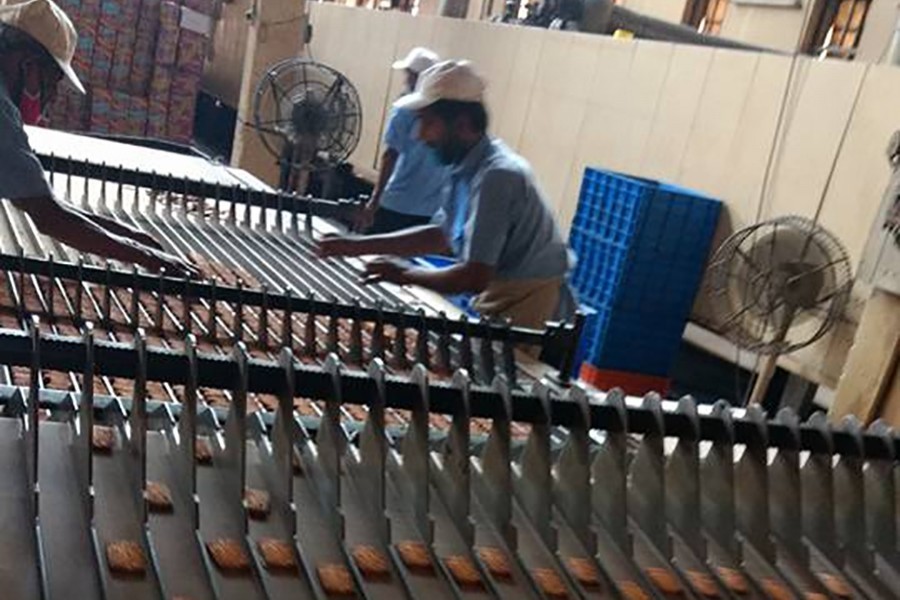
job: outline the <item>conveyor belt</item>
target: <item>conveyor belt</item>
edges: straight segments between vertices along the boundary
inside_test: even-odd
[[[358,262],[314,258],[305,214],[315,207],[264,193],[221,194],[222,186],[166,181],[161,191],[136,168],[113,170],[112,182],[79,179],[72,163],[52,177],[60,196],[156,235],[175,253],[197,255],[218,282],[184,282],[108,267],[40,235],[31,221],[4,204],[0,212],[0,383],[0,445],[5,449],[0,579],[4,598],[327,598],[321,566],[344,575],[350,597],[365,598],[897,598],[900,585],[896,483],[900,437],[877,423],[865,433],[853,420],[832,428],[818,415],[803,425],[787,410],[769,423],[759,411],[661,401],[655,394],[636,400],[531,379],[517,367],[512,347],[566,330],[518,331],[497,324],[448,321],[400,287],[357,285]],[[138,575],[117,574],[107,562],[109,543],[129,541],[141,548],[145,567]],[[295,566],[284,570],[267,567],[260,549],[265,540],[281,541]],[[210,549],[223,538],[247,560],[242,570],[218,567]],[[171,492],[172,510],[151,513],[146,500],[148,482],[164,483]],[[384,575],[372,578],[354,556],[362,545],[383,558]],[[114,428],[117,446],[109,453],[91,447],[95,423]],[[417,542],[430,568],[412,568],[399,550]],[[269,511],[250,510],[245,490],[266,493]],[[198,465],[198,438],[207,441],[211,460]],[[451,568],[465,570],[475,585],[463,585]]]
[[[531,393],[510,392],[500,379],[492,390],[473,385],[461,371],[451,385],[428,383],[422,366],[407,376],[386,378],[378,360],[367,374],[343,372],[334,356],[323,367],[299,364],[286,349],[279,363],[250,359],[240,345],[231,359],[198,354],[190,338],[185,353],[146,349],[140,333],[131,346],[6,331],[0,332],[0,362],[39,369],[72,370],[80,361],[84,375],[133,376],[136,390],[132,401],[4,387],[0,392],[6,415],[0,436],[12,459],[33,443],[66,460],[37,469],[38,505],[60,507],[60,493],[77,489],[88,511],[70,503],[78,518],[48,518],[37,531],[10,528],[4,543],[47,577],[48,590],[58,589],[73,571],[59,562],[84,547],[87,533],[96,537],[95,563],[81,561],[83,597],[96,597],[98,580],[109,597],[170,597],[191,585],[190,597],[324,597],[316,569],[324,563],[344,565],[359,597],[556,597],[541,588],[552,576],[569,597],[626,597],[896,598],[896,453],[900,439],[880,425],[865,433],[851,421],[833,430],[818,417],[803,425],[787,410],[769,424],[758,411],[697,407],[689,398],[673,404],[652,396],[634,402],[616,394],[591,399],[576,387],[562,399],[540,384]],[[111,573],[102,557],[105,543],[123,537],[144,542],[148,560],[144,576],[124,579]],[[224,536],[239,543],[254,560],[243,576],[226,575],[210,563],[205,543]],[[254,546],[264,536],[294,541],[298,571],[273,572],[263,566]],[[174,511],[149,515],[134,491],[145,473],[173,489]],[[346,391],[367,388],[368,419],[355,437],[341,422],[340,404]],[[231,390],[233,400],[223,422],[197,401],[196,390],[214,377]],[[145,402],[147,380],[161,380],[188,387],[176,419],[166,403]],[[118,446],[109,455],[85,452],[91,416],[118,429]],[[388,561],[388,578],[368,581],[352,557],[359,543],[378,549]],[[409,569],[396,551],[398,541],[422,542],[434,567],[427,573]],[[246,415],[244,398],[254,393],[275,393],[279,398],[274,421]],[[246,486],[268,491],[272,507],[264,521],[250,520],[241,496]],[[293,396],[302,394],[325,402],[317,428],[309,429],[293,410]],[[487,413],[494,415],[486,447],[472,455],[467,420]],[[384,411],[390,408],[411,409],[409,428],[400,440],[385,436]],[[476,569],[480,588],[460,587],[446,565],[461,558]],[[436,446],[429,441],[428,416],[438,411],[453,421],[450,435]],[[524,449],[516,458],[510,450],[512,416],[532,423]],[[494,576],[479,549],[487,546],[507,558],[511,579]],[[213,461],[198,467],[193,455],[198,432],[212,439]],[[51,418],[20,436],[19,427],[37,411],[38,401]],[[595,575],[589,586],[578,578],[586,565]],[[32,504],[4,502],[28,514]],[[55,545],[39,559],[36,547]],[[626,438],[640,436],[633,453]]]

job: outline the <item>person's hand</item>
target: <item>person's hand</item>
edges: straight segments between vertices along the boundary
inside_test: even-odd
[[[384,258],[377,258],[366,264],[363,283],[367,284],[371,284],[383,282],[389,282],[399,285],[403,285],[409,282],[407,274],[407,266],[390,259]]]
[[[375,216],[379,206],[378,198],[371,199],[364,205],[359,208],[354,215],[353,222],[355,232],[363,233],[369,229],[374,222]]]
[[[316,252],[319,257],[350,256],[354,255],[354,239],[339,233],[330,233],[323,236],[318,242]]]
[[[146,260],[142,262],[142,266],[155,273],[164,270],[167,275],[177,277],[184,277],[197,279],[201,278],[201,272],[192,264],[166,252],[153,250],[154,251],[148,251]]]

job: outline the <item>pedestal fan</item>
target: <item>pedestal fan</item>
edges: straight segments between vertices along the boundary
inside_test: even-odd
[[[708,275],[716,329],[740,347],[765,356],[749,402],[761,402],[776,368],[778,357],[809,345],[824,336],[844,314],[852,286],[852,270],[846,250],[834,236],[811,220],[794,215],[762,222],[737,232],[724,242],[713,258]]]

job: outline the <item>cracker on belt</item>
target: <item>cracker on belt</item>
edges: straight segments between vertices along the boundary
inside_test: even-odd
[[[559,599],[568,598],[568,591],[560,576],[555,570],[546,568],[536,568],[531,571],[534,580],[544,595],[550,598]]]
[[[115,573],[126,574],[141,574],[145,572],[146,566],[146,561],[142,547],[137,542],[127,541],[118,541],[107,544],[106,551],[107,560],[110,570]]]
[[[486,567],[488,571],[493,577],[503,580],[507,580],[512,578],[512,571],[507,556],[502,550],[492,547],[477,547],[476,551],[479,557]]]
[[[316,570],[321,585],[326,594],[330,596],[355,596],[355,587],[350,572],[345,566],[338,564],[323,564],[317,566]]]
[[[266,567],[271,570],[281,570],[294,568],[296,564],[292,547],[288,542],[272,538],[261,538],[257,543],[258,549]]]
[[[458,585],[464,588],[474,588],[482,586],[482,581],[477,568],[467,557],[459,555],[453,555],[444,559],[444,563]]]
[[[172,495],[168,486],[162,482],[150,481],[146,481],[145,497],[150,510],[154,512],[164,512],[171,511],[173,507]]]
[[[395,546],[404,564],[411,570],[428,571],[432,571],[433,567],[427,547],[423,543],[414,541],[404,541],[396,544]]]
[[[264,520],[268,515],[270,511],[270,497],[267,491],[251,488],[246,488],[244,492],[244,503],[250,518],[258,520]]]
[[[218,539],[207,543],[207,548],[214,562],[222,571],[240,572],[249,570],[250,566],[250,562],[240,542],[232,539]]]
[[[390,569],[387,557],[379,550],[373,546],[365,545],[357,545],[352,550],[351,554],[357,567],[366,578],[383,578],[390,575]]]
[[[91,442],[93,450],[100,453],[109,453],[115,448],[116,442],[116,436],[115,429],[111,427],[99,425],[94,425],[91,434]]]

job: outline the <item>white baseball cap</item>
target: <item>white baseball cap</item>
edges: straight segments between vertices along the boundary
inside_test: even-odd
[[[416,47],[411,50],[404,59],[394,62],[392,66],[393,70],[408,70],[418,74],[422,73],[435,64],[440,60],[438,55],[429,49],[421,47]]]
[[[28,0],[24,2],[12,3],[7,0],[0,0],[0,23],[17,29],[31,37],[46,50],[76,89],[85,94],[85,89],[72,67],[72,59],[77,48],[78,36],[74,26],[63,10],[50,0]]]
[[[397,100],[394,107],[412,110],[419,110],[441,100],[447,100],[467,102],[483,102],[484,96],[485,82],[475,71],[469,61],[463,60],[451,60],[439,63],[422,73],[417,83],[415,91]]]

